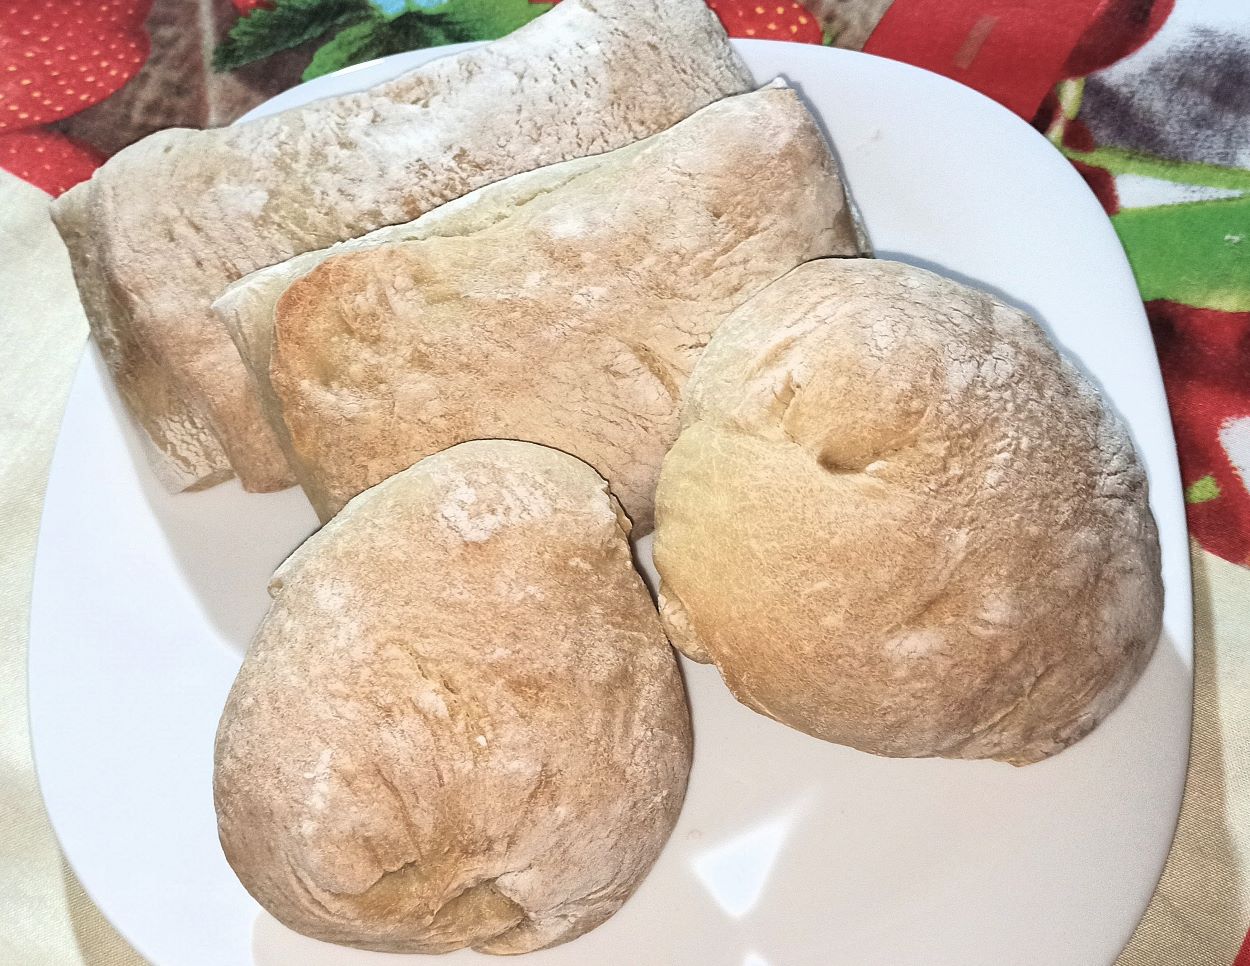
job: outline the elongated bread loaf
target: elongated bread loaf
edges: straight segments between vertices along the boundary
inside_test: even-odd
[[[795,93],[782,85],[719,101],[663,133],[584,167],[557,166],[530,176],[520,190],[500,185],[468,200],[446,220],[465,233],[396,242],[328,257],[289,286],[275,304],[270,378],[301,480],[319,514],[327,519],[352,496],[423,456],[475,437],[526,439],[578,455],[606,477],[640,535],[651,528],[654,485],[661,459],[675,437],[682,386],[713,330],[729,312],[778,276],[811,257],[858,252],[856,231],[829,147]],[[411,237],[426,233],[419,221]]]
[[[207,486],[237,473],[247,488],[266,491],[290,484],[290,470],[263,415],[255,389],[226,330],[209,307],[229,282],[257,269],[380,227],[406,221],[484,184],[560,160],[607,151],[664,129],[706,104],[749,87],[750,77],[702,0],[569,0],[504,40],[434,62],[364,93],[329,99],[259,121],[216,131],[164,130],[119,153],[92,178],[55,202],[52,214],[69,248],[79,289],[95,336],[124,398],[150,439],[155,470],[172,490]]]
[[[1084,736],[1114,709],[1144,668],[1160,635],[1162,603],[1159,547],[1142,468],[1122,424],[1076,368],[1061,358],[1034,320],[988,295],[900,262],[824,259],[799,267],[744,306],[718,330],[690,381],[680,437],[665,459],[658,489],[655,561],[662,578],[661,611],[674,643],[693,659],[714,662],[740,702],[808,734],[883,755],[992,758],[1025,765],[1056,753]]]
[[[234,683],[218,732],[214,788],[221,843],[240,880],[270,912],[293,929],[327,941],[396,952],[442,952],[466,946],[493,953],[517,953],[568,941],[613,915],[646,875],[674,826],[684,797],[692,750],[689,713],[676,660],[632,560],[624,519],[601,478],[579,460],[543,447],[507,441],[477,441],[432,456],[359,496],[279,568],[270,587],[274,600]]]

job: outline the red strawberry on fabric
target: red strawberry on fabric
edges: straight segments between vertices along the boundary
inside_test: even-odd
[[[0,0],[0,133],[33,127],[67,117],[110,96],[139,71],[151,48],[143,25],[152,0],[60,0],[54,4],[41,0]]]
[[[40,129],[0,133],[0,167],[53,196],[59,195],[77,183],[87,179],[104,160],[103,156],[91,148],[80,144],[57,132]]]
[[[141,68],[149,53],[150,43],[144,25],[152,0],[60,0],[54,4],[41,0],[0,0],[0,167],[54,195],[87,178],[104,159],[97,152],[55,132],[39,127],[75,114],[107,98],[127,83]]]
[[[708,6],[718,17],[730,37],[779,40],[819,44],[823,44],[823,30],[818,19],[801,4],[792,0],[773,0],[769,3],[758,0],[706,0]],[[557,3],[561,0],[530,0],[531,3],[546,2]]]
[[[791,0],[708,0],[707,6],[717,15],[728,34],[733,37],[792,41],[819,44],[823,43],[823,31],[817,19],[801,4]]]

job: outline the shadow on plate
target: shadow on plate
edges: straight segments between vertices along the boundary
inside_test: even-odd
[[[205,614],[226,643],[240,653],[244,652],[268,606],[267,584],[275,568],[319,525],[313,511],[298,486],[273,494],[246,493],[236,479],[199,492],[170,494],[151,471],[139,429],[130,416],[107,375],[102,375],[109,403],[124,438],[136,478],[188,586],[201,603]],[[103,369],[98,353],[93,351],[91,362]]]

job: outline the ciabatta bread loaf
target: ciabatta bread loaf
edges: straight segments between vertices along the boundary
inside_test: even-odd
[[[689,384],[681,434],[664,463],[657,496],[656,565],[662,577],[662,613],[674,642],[692,658],[715,663],[732,692],[746,705],[809,734],[883,755],[994,758],[1022,765],[1054,754],[1088,733],[1118,704],[1145,666],[1160,636],[1162,597],[1159,550],[1144,474],[1125,430],[1099,394],[1027,315],[981,292],[897,262],[825,259],[798,268],[742,307],[715,335]]]
[[[221,843],[241,882],[272,915],[299,932],[331,942],[385,951],[437,953],[468,946],[490,953],[518,953],[566,942],[613,915],[646,875],[672,830],[683,800],[692,752],[689,713],[676,660],[631,558],[626,521],[595,471],[570,456],[528,443],[471,442],[425,460],[360,495],[280,567],[270,587],[274,600],[232,688],[218,731],[214,788]]]

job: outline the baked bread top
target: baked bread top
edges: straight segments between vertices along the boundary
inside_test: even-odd
[[[680,811],[692,756],[689,714],[676,659],[631,558],[627,522],[593,469],[565,454],[527,443],[480,440],[422,461],[358,497],[278,568],[271,585],[273,603],[249,650],[227,703],[218,733],[214,787],[222,847],[244,885],[278,919],[308,936],[364,948],[408,952],[441,952],[466,946],[497,953],[522,952],[573,939],[614,913],[653,864]]]
[[[1160,633],[1162,594],[1156,528],[1147,504],[1146,479],[1126,431],[1089,381],[1057,352],[1033,319],[984,293],[899,262],[824,259],[799,267],[746,304],[719,328],[689,383],[680,436],[664,463],[657,498],[656,564],[662,578],[662,613],[675,645],[696,659],[715,662],[735,696],[754,709],[819,737],[885,755],[993,758],[1024,764],[1051,755],[1083,736],[1113,709],[1145,666]]]

